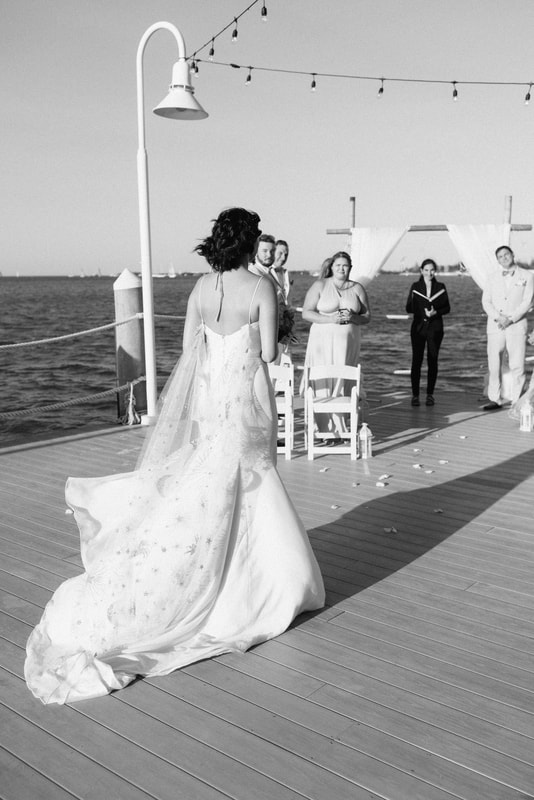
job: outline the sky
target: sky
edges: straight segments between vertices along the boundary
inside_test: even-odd
[[[208,61],[209,46],[200,52],[199,74],[193,76],[196,97],[210,115],[205,121],[183,122],[156,117],[150,110],[166,95],[177,53],[175,39],[165,29],[151,36],[144,53],[146,135],[150,180],[153,271],[198,271],[207,266],[192,248],[210,231],[211,221],[224,207],[240,205],[259,212],[263,231],[290,242],[289,268],[316,271],[325,257],[346,246],[348,237],[326,234],[327,229],[351,227],[353,195],[356,199],[356,226],[502,223],[506,196],[512,196],[512,222],[534,224],[534,103],[523,104],[529,81],[534,81],[534,1],[526,0],[266,0],[268,22],[261,22],[262,0],[238,20],[238,41],[231,43],[232,27],[215,40],[214,63]],[[120,273],[125,268],[140,270],[136,161],[137,129],[135,59],[140,38],[150,25],[163,19],[179,27],[190,55],[243,12],[249,0],[0,0],[2,27],[0,46],[0,192],[1,196],[0,271],[5,275]],[[408,233],[386,265],[394,270],[433,256],[441,265],[459,261],[445,233]],[[519,259],[534,259],[534,234],[514,233],[511,241]],[[383,98],[376,98],[380,81],[318,76],[316,92],[310,92],[311,73],[385,77]],[[462,85],[462,81],[517,82],[523,86]],[[250,85],[244,83],[249,70],[223,66],[230,62],[253,67]],[[441,84],[395,81],[389,78],[448,82]],[[457,81],[458,101],[452,102],[452,81]]]

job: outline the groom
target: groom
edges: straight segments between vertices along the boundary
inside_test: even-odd
[[[489,379],[488,388],[488,403],[482,407],[486,411],[500,410],[503,403],[501,364],[503,352],[507,351],[512,380],[511,399],[512,403],[518,400],[523,388],[525,377],[525,359],[527,324],[526,316],[534,298],[534,275],[529,271],[521,268],[515,263],[514,254],[510,247],[504,245],[497,248],[495,255],[500,267],[487,281],[482,297],[482,305],[488,317],[487,324],[487,348]]]
[[[271,235],[267,234],[263,234],[259,236],[255,258],[249,266],[249,271],[260,276],[268,276],[275,284],[278,288],[278,283],[271,273],[271,268],[274,264],[275,248],[275,238]]]
[[[274,268],[276,241],[273,235],[263,234],[259,237],[254,261],[249,266],[249,271],[260,276],[265,276],[272,281],[277,293],[279,317],[279,330],[278,334],[279,346],[279,351],[278,356],[274,363],[278,365],[281,359],[282,353],[286,353],[290,360],[289,349],[285,327],[287,324],[287,319],[289,314],[291,329],[293,325],[294,314],[287,303],[284,290],[278,279]]]

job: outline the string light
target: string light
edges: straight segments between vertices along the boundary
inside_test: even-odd
[[[249,72],[246,79],[245,84],[248,86],[251,82],[251,77],[252,67],[249,67]]]
[[[255,6],[261,1],[259,0],[252,0],[244,10],[234,18],[233,22],[230,22],[223,27],[219,32],[213,35],[200,47],[196,49],[194,53],[187,58],[192,62],[196,58],[198,54],[210,45],[210,43],[214,50],[214,41],[225,33],[233,24],[235,36],[232,37],[232,41],[236,40],[238,35],[237,26],[238,20],[251,10]],[[263,4],[265,5],[265,0]]]
[[[282,74],[307,75],[312,75],[311,91],[316,91],[317,81],[317,76],[343,79],[380,81],[380,86],[377,93],[377,98],[382,98],[384,93],[384,83],[387,78],[380,78],[376,76],[326,73],[311,73],[304,70],[295,70],[254,66],[250,66],[246,81],[246,85],[251,82],[251,69]],[[210,38],[207,42],[195,51],[188,59],[191,64],[191,70],[198,74],[198,64],[202,59],[197,58],[197,54],[209,46],[209,60],[213,61],[215,50],[214,43],[217,38],[223,34],[233,25],[231,41],[235,43],[238,37],[238,20],[252,9],[261,0],[252,0],[246,8],[221,30]],[[452,98],[455,103],[458,99],[457,82],[444,79],[438,80],[419,78],[410,78],[388,77],[388,81],[401,83],[434,84],[452,84],[453,88]],[[472,81],[466,80],[461,83],[467,85],[512,86],[527,85],[527,81]],[[261,20],[266,23],[268,15],[266,4],[266,0],[262,0],[261,15]],[[534,82],[528,82],[528,88],[524,101],[525,105],[529,105],[531,98],[531,92]],[[218,66],[231,66],[240,69],[240,65],[217,62]]]
[[[416,78],[401,78],[395,77],[379,78],[375,76],[333,73],[311,73],[304,70],[296,70],[270,67],[254,66],[242,67],[248,69],[279,74],[294,75],[307,75],[312,76],[311,91],[316,91],[318,77],[380,82],[380,86],[377,93],[377,98],[383,97],[385,81],[401,83],[431,84],[435,85],[448,84],[453,86],[452,98],[456,103],[458,96],[457,81]],[[475,81],[463,80],[461,85],[508,86],[524,86],[528,84],[524,81]],[[196,58],[196,53],[189,57],[191,61],[191,68],[198,72],[198,64],[203,60]],[[523,102],[528,105],[531,99],[531,92],[534,82],[530,82]],[[227,62],[213,62],[218,66],[227,66],[237,69],[242,68],[238,64]]]

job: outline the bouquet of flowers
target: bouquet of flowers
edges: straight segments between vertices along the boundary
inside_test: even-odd
[[[289,345],[298,343],[298,338],[292,333],[295,325],[295,309],[287,305],[283,299],[279,297],[278,341],[278,342],[285,345]]]

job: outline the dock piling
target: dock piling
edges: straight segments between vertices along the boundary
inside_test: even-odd
[[[145,374],[145,358],[143,334],[143,321],[140,317],[117,327],[115,340],[116,344],[116,360],[117,380],[119,386],[131,381]],[[113,284],[116,322],[120,322],[143,311],[141,280],[131,270],[125,269]],[[134,394],[137,412],[145,411],[147,407],[146,390],[146,382],[140,382],[134,386]],[[123,417],[126,412],[127,392],[123,396],[117,394],[117,411],[119,417]]]

